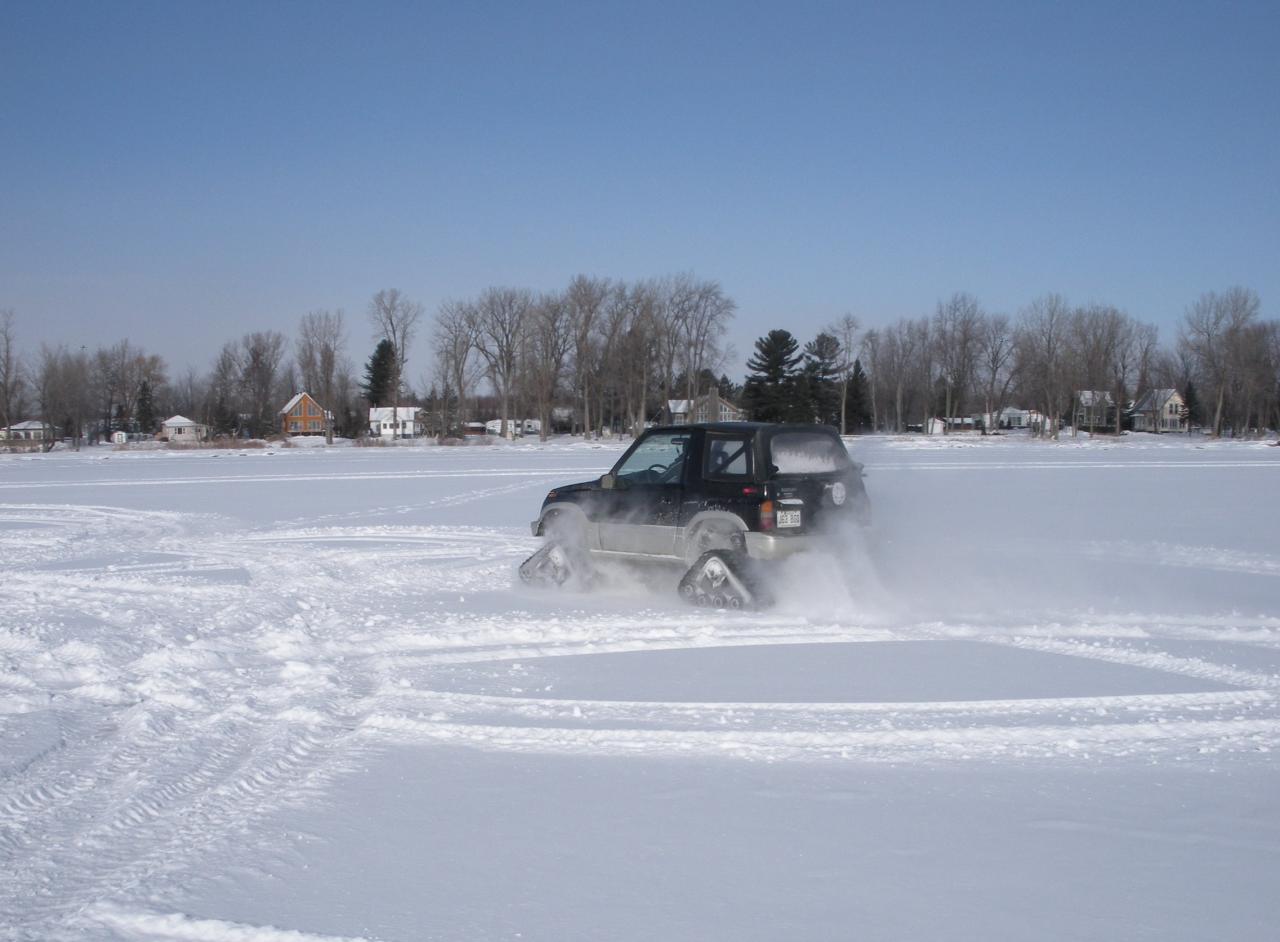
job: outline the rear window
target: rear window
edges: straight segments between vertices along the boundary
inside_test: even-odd
[[[800,432],[781,432],[771,438],[771,463],[776,467],[776,474],[808,474],[838,472],[850,468],[851,462],[843,443],[833,436],[819,433]]]

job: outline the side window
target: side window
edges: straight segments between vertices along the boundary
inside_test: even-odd
[[[752,470],[750,439],[709,434],[706,443],[703,473],[708,479],[750,477]]]
[[[620,463],[613,472],[616,477],[630,484],[679,484],[682,480],[689,435],[682,432],[664,432],[650,435],[640,441],[635,450]]]

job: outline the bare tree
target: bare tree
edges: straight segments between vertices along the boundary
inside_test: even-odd
[[[540,422],[539,439],[546,442],[550,430],[553,401],[561,380],[573,339],[568,306],[562,294],[549,294],[541,297],[533,308],[528,336],[528,371]]]
[[[583,435],[589,437],[593,428],[591,406],[595,380],[598,375],[599,350],[597,342],[599,319],[612,290],[608,280],[577,275],[566,290],[566,303],[572,337],[573,380],[575,392],[581,402]]]
[[[992,424],[998,422],[999,413],[1003,410],[1010,389],[1016,377],[1014,369],[1014,334],[1007,316],[1000,313],[984,316],[978,326],[977,346],[978,354],[978,376],[981,383],[985,411],[984,432],[989,431]]]
[[[399,428],[399,407],[409,346],[416,330],[416,326],[422,314],[422,305],[403,296],[399,290],[394,288],[378,291],[370,302],[369,315],[380,337],[391,343],[394,351],[392,390],[395,428]]]
[[[891,393],[894,411],[894,431],[899,432],[904,430],[908,404],[906,398],[912,367],[916,360],[918,338],[911,321],[903,319],[883,331],[879,359],[887,390]]]
[[[206,425],[211,425],[207,407],[209,395],[209,389],[206,381],[202,380],[193,367],[189,367],[171,386],[165,404],[173,412],[191,417]]]
[[[659,296],[653,283],[639,282],[630,287],[619,285],[615,292],[608,319],[614,324],[611,370],[623,403],[627,426],[632,435],[638,435],[643,428],[654,380],[659,371],[656,354],[660,347],[660,334],[665,327],[660,318]]]
[[[876,329],[871,329],[866,332],[861,341],[860,348],[863,357],[867,363],[867,370],[869,374],[869,388],[871,399],[872,421],[872,431],[879,431],[881,427],[877,391],[880,381],[880,361],[882,333]]]
[[[839,354],[837,362],[837,375],[840,392],[840,429],[842,435],[847,435],[847,410],[848,388],[853,376],[857,355],[858,336],[861,326],[857,318],[847,312],[843,317],[826,328],[825,332],[834,337],[839,345]],[[874,413],[874,392],[873,394],[873,415]]]
[[[908,360],[911,381],[920,398],[919,403],[922,427],[926,434],[932,434],[933,400],[935,381],[938,377],[936,347],[932,337],[931,322],[927,317],[906,321],[906,329],[910,337],[910,348],[914,353],[914,357]]]
[[[18,355],[16,341],[15,314],[11,309],[0,310],[0,426],[7,429],[15,423],[15,416],[22,397],[25,381],[21,362]]]
[[[490,288],[485,291],[471,310],[477,343],[476,348],[486,366],[486,372],[500,401],[501,415],[500,436],[510,437],[509,423],[511,416],[512,393],[533,301],[531,293],[527,289],[507,288]]]
[[[241,340],[236,356],[240,386],[243,391],[251,417],[252,434],[257,437],[264,436],[275,427],[275,400],[282,394],[278,388],[278,374],[284,356],[285,338],[278,331],[248,333]]]
[[[296,344],[296,358],[304,389],[318,398],[325,413],[325,434],[327,443],[332,444],[334,431],[333,426],[334,411],[337,406],[337,374],[341,364],[345,346],[344,312],[340,309],[333,312],[322,310],[310,312],[303,316],[299,326],[299,334]]]
[[[592,386],[596,392],[597,410],[596,432],[602,434],[606,425],[606,401],[619,399],[626,380],[618,369],[626,363],[618,352],[629,331],[632,312],[629,287],[624,282],[613,282],[610,286],[601,314],[597,319],[593,339]],[[610,415],[611,420],[616,418],[616,408]],[[646,358],[653,353],[645,350]]]
[[[145,386],[153,396],[167,383],[167,370],[163,360],[158,355],[146,353],[125,339],[108,348],[98,348],[91,361],[91,381],[99,419],[98,427],[107,435],[116,430],[137,431],[135,412],[140,394]]]
[[[736,303],[724,293],[720,284],[715,281],[700,281],[687,273],[676,276],[672,282],[672,307],[679,313],[667,326],[676,338],[680,364],[686,378],[686,398],[693,399],[703,392],[698,385],[704,370],[715,371],[721,363],[720,342],[736,310]]]
[[[933,324],[933,337],[938,353],[939,376],[944,387],[944,433],[949,431],[952,422],[968,391],[976,371],[979,329],[983,314],[975,297],[959,291],[946,301],[938,303]]]
[[[1068,334],[1070,326],[1071,312],[1065,299],[1058,294],[1049,294],[1034,301],[1021,312],[1017,343],[1018,349],[1019,370],[1030,383],[1044,411],[1045,423],[1040,434],[1055,439],[1059,437],[1061,416],[1068,410],[1071,393],[1071,368]]]
[[[237,343],[228,341],[221,348],[213,366],[207,386],[209,399],[206,411],[208,423],[214,431],[215,436],[226,436],[239,434],[242,430],[240,417],[245,411],[240,380],[240,367]]]
[[[1257,295],[1249,289],[1235,287],[1220,295],[1210,292],[1203,295],[1187,310],[1180,340],[1195,360],[1202,380],[1214,396],[1213,436],[1221,437],[1231,370],[1242,349],[1241,338],[1245,328],[1256,318],[1260,305]]]
[[[42,345],[37,375],[38,399],[43,422],[51,429],[61,429],[64,437],[71,439],[76,450],[80,447],[92,409],[89,397],[90,379],[89,360],[83,349],[74,355],[61,346],[54,348]],[[47,441],[47,447],[52,447],[52,441]]]
[[[455,424],[460,427],[465,423],[467,412],[467,395],[478,377],[476,363],[479,323],[479,316],[473,305],[465,302],[445,301],[436,317],[435,346],[439,373],[442,381],[444,404],[441,423],[445,431]],[[447,403],[451,397],[457,400],[456,420],[451,423],[447,414]]]
[[[1149,372],[1150,361],[1158,343],[1158,333],[1154,325],[1138,322],[1120,312],[1115,331],[1115,342],[1111,351],[1110,370],[1115,410],[1114,426],[1116,434],[1123,432],[1123,418],[1130,398],[1137,399],[1138,381]]]

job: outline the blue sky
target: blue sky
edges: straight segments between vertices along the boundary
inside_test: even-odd
[[[1200,293],[1243,283],[1262,294],[1264,315],[1275,317],[1280,296],[1280,3],[819,3],[758,4],[512,3],[53,3],[6,0],[0,12],[0,306],[15,309],[24,343],[99,344],[127,337],[182,366],[206,367],[222,342],[254,328],[291,331],[306,310],[346,308],[355,359],[372,349],[364,308],[375,290],[396,286],[428,307],[502,283],[555,289],[580,272],[630,279],[685,270],[719,280],[741,308],[731,339],[742,362],[756,336],[782,325],[806,339],[847,310],[871,325],[930,312],[939,298],[966,289],[989,309],[1012,313],[1043,292],[1115,304],[1173,334],[1179,315]]]

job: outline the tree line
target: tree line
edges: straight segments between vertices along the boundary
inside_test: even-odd
[[[782,328],[758,338],[741,385],[722,372],[732,353],[723,342],[737,306],[717,282],[685,273],[635,281],[580,275],[558,292],[494,286],[471,298],[447,300],[432,314],[395,288],[376,292],[365,313],[372,352],[356,367],[343,310],[315,310],[302,316],[292,339],[277,331],[253,331],[222,345],[208,371],[171,376],[163,359],[125,340],[92,351],[42,344],[34,356],[19,356],[15,312],[0,310],[0,428],[35,416],[70,439],[92,441],[118,431],[149,436],[167,415],[182,414],[209,426],[216,435],[264,437],[278,430],[278,410],[295,392],[307,390],[332,414],[327,432],[355,438],[367,430],[368,406],[412,407],[431,435],[459,435],[470,420],[498,417],[504,435],[516,419],[538,417],[543,437],[557,424],[581,435],[639,431],[671,399],[693,399],[714,387],[758,420],[830,423],[845,432],[905,430],[977,415],[989,421],[1009,405],[1033,409],[1044,417],[1041,433],[1055,438],[1069,421],[1079,390],[1103,391],[1119,406],[1107,418],[1122,431],[1126,405],[1152,389],[1177,389],[1186,401],[1191,421],[1219,435],[1280,426],[1280,321],[1263,319],[1258,294],[1242,286],[1204,294],[1186,309],[1173,342],[1161,346],[1157,328],[1106,304],[1073,305],[1056,293],[1035,299],[1012,316],[987,311],[975,297],[961,291],[939,302],[932,314],[865,329],[848,314],[805,343]]]
[[[1038,433],[1056,438],[1071,420],[1083,390],[1111,398],[1106,421],[1116,433],[1125,429],[1128,405],[1154,389],[1175,389],[1185,398],[1190,422],[1217,436],[1280,428],[1280,321],[1262,319],[1259,296],[1247,287],[1203,294],[1186,310],[1173,343],[1162,347],[1157,328],[1107,304],[1072,305],[1055,293],[1033,300],[1014,317],[986,311],[975,297],[961,291],[938,303],[932,315],[901,319],[890,325],[862,331],[851,316],[824,330],[802,348],[788,330],[775,330],[756,341],[743,396],[751,416],[772,421],[821,421],[846,431],[927,429],[936,418],[944,431],[976,416],[989,429],[1004,409],[1014,404],[1042,415]]]
[[[379,290],[368,303],[367,321],[374,348],[360,371],[351,357],[346,314],[341,310],[315,310],[301,317],[293,342],[279,331],[254,331],[223,344],[206,374],[191,368],[173,377],[162,359],[126,340],[94,351],[42,344],[34,357],[18,356],[16,315],[0,310],[0,429],[34,416],[72,441],[97,441],[119,431],[142,436],[154,434],[163,418],[177,413],[198,421],[220,437],[266,437],[279,428],[278,409],[297,392],[306,390],[331,414],[329,433],[356,438],[368,430],[368,407],[413,407],[433,435],[459,435],[469,420],[499,415],[505,435],[516,418],[540,417],[543,437],[551,430],[555,407],[570,409],[572,431],[598,434],[642,429],[656,400],[680,391],[695,396],[701,377],[722,366],[727,353],[721,341],[737,307],[717,282],[685,273],[631,282],[581,275],[560,291],[538,293],[521,287],[490,287],[474,298],[446,301],[429,320],[422,305],[396,289]],[[417,384],[411,377],[411,355],[421,348]]]

